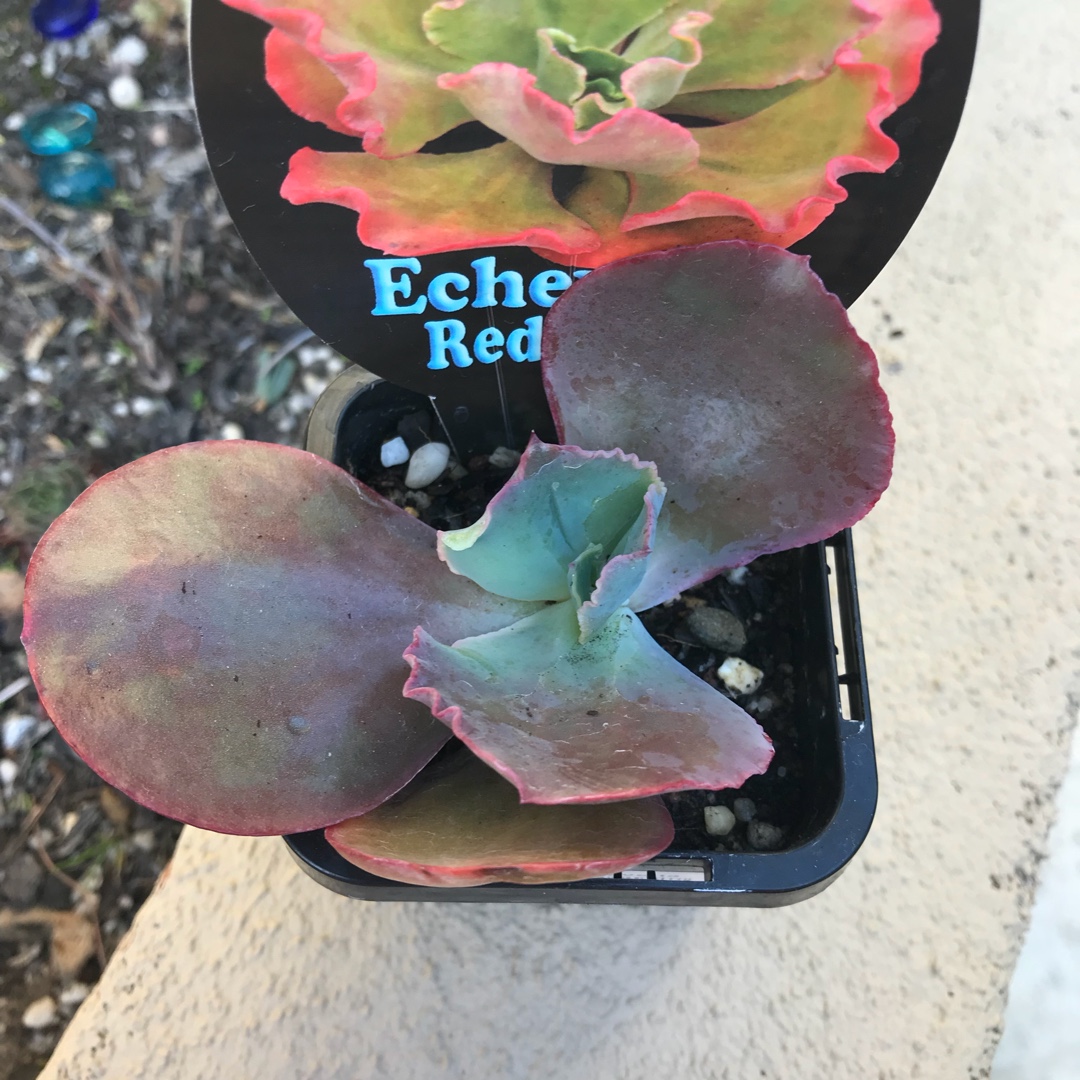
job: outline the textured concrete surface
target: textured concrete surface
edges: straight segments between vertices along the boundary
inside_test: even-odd
[[[366,905],[334,897],[299,876],[279,842],[185,833],[172,870],[63,1039],[44,1078],[387,1078],[679,1077],[786,1080],[964,1080],[988,1075],[1008,979],[1022,936],[1071,726],[1067,695],[1080,689],[1075,406],[1080,247],[1075,210],[1080,193],[1075,66],[1080,30],[1072,5],[1051,0],[989,0],[971,105],[943,179],[907,244],[855,312],[860,328],[879,349],[901,439],[894,486],[856,536],[881,768],[882,803],[872,836],[850,871],[820,898],[781,911]]]
[[[993,1063],[992,1080],[1076,1080],[1080,1075],[1080,855],[1080,739],[1074,734],[1070,767],[1058,797],[1058,817],[1050,836],[1047,859],[1040,869],[1038,890],[1023,948],[1010,984],[1003,1036]]]

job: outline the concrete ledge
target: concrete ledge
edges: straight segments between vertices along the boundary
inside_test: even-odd
[[[856,311],[859,326],[879,351],[901,438],[894,486],[856,537],[880,757],[882,800],[872,837],[848,873],[819,899],[780,911],[367,905],[335,898],[299,876],[280,842],[186,832],[172,868],[42,1074],[45,1080],[354,1077],[432,1080],[557,1076],[565,1080],[662,1076],[786,1080],[956,1080],[987,1075],[1007,983],[1026,918],[1053,793],[1067,757],[1067,693],[1080,685],[1077,453],[1077,299],[1080,295],[1079,177],[1074,60],[1080,53],[1080,28],[1069,4],[988,0],[972,103],[944,178],[907,244]]]

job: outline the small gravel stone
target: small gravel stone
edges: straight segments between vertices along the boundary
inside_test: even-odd
[[[730,654],[737,654],[745,647],[747,639],[745,630],[739,619],[729,611],[706,606],[693,610],[686,620],[688,629],[708,647]]]
[[[127,401],[120,400],[116,402],[111,406],[110,410],[113,416],[120,418],[124,418],[130,416],[130,407]]]
[[[148,47],[143,40],[134,35],[127,35],[119,41],[110,53],[110,64],[115,67],[139,67],[148,57]]]
[[[153,851],[156,843],[155,839],[155,835],[152,829],[137,830],[130,839],[133,847],[148,854]]]
[[[144,417],[149,415],[156,411],[157,407],[157,402],[150,398],[141,396],[133,398],[130,404],[131,412],[137,417]]]
[[[0,569],[0,618],[10,618],[21,612],[24,595],[24,576],[15,569]]]
[[[129,74],[124,73],[116,76],[108,85],[108,96],[113,105],[118,108],[132,110],[139,108],[143,100],[142,88],[136,79]]]
[[[28,851],[24,851],[11,860],[0,879],[0,895],[17,907],[29,907],[35,900],[44,876],[44,871],[37,859]]]
[[[230,441],[235,440],[243,440],[246,436],[243,427],[237,423],[233,422],[227,422],[222,425],[220,435],[221,439]]]
[[[405,481],[406,486],[413,489],[418,489],[428,486],[441,476],[449,461],[450,449],[445,443],[431,442],[422,446],[415,451],[410,459]]]
[[[380,450],[380,459],[382,466],[387,468],[403,464],[409,460],[409,452],[406,442],[398,436],[383,443]]]
[[[22,1020],[23,1027],[33,1030],[40,1030],[51,1026],[58,1020],[58,1012],[56,1004],[51,996],[46,996],[33,1001],[23,1013]]]
[[[752,847],[758,850],[772,850],[780,846],[783,838],[783,830],[777,826],[762,821],[753,821],[748,824],[747,831],[747,840]]]
[[[736,817],[728,807],[722,806],[705,806],[704,815],[705,830],[709,835],[722,836],[729,834],[736,824]]]
[[[725,576],[730,583],[737,586],[743,585],[749,572],[747,566],[740,566],[732,569],[726,572]]]
[[[758,689],[761,684],[764,674],[761,670],[741,659],[736,657],[729,657],[717,668],[717,674],[727,687],[734,693],[741,695],[752,693]]]
[[[515,468],[520,460],[521,455],[518,451],[502,446],[498,446],[489,456],[489,464],[495,468]]]
[[[15,762],[7,758],[4,758],[0,760],[0,786],[6,788],[10,788],[14,783],[18,775],[18,767]]]
[[[740,797],[733,800],[733,808],[735,816],[739,821],[746,823],[752,821],[756,813],[756,806],[752,799],[745,797]]]
[[[59,1002],[62,1007],[69,1010],[74,1009],[84,1001],[90,993],[90,987],[85,984],[79,982],[75,982],[63,989],[59,996]]]
[[[5,751],[11,752],[16,750],[24,744],[33,734],[37,726],[37,720],[33,716],[17,714],[4,719],[2,730],[2,744]]]

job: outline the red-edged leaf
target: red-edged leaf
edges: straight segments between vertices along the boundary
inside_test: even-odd
[[[266,66],[268,82],[289,109],[306,120],[321,123],[336,131],[352,135],[359,134],[337,117],[337,110],[346,96],[346,87],[330,68],[302,45],[281,31],[272,29],[265,39]]]
[[[520,804],[515,788],[474,757],[463,753],[456,761],[433,763],[392,800],[364,815],[327,829],[327,839],[344,858],[367,871],[399,882],[447,887],[472,886],[495,882],[534,884],[575,881],[629,869],[663,851],[671,842],[674,832],[670,815],[658,798],[588,806],[540,806]]]
[[[693,164],[697,157],[697,146],[690,132],[654,113],[630,107],[586,130],[575,130],[575,114],[571,108],[535,88],[536,76],[524,69],[505,63],[484,63],[462,74],[445,74],[438,79],[440,87],[457,95],[472,115],[493,130],[505,136],[537,160],[554,164],[576,164],[662,175],[679,172]]]
[[[890,72],[890,90],[898,107],[911,97],[919,83],[922,59],[927,50],[934,44],[940,31],[940,20],[930,0],[860,0],[861,4],[881,17],[881,22],[868,36],[856,43],[857,54],[865,61],[885,66]]]
[[[459,102],[439,89],[435,80],[440,73],[467,69],[469,65],[435,47],[425,36],[420,22],[429,0],[366,0],[362,3],[341,3],[334,0],[296,0],[280,7],[271,0],[224,0],[231,6],[259,17],[303,46],[305,50],[328,67],[344,86],[347,93],[336,111],[337,119],[353,132],[364,137],[364,150],[387,158],[409,154],[470,118]],[[304,75],[288,70],[298,54],[282,53],[268,58],[267,76],[271,85],[294,86]]]
[[[703,60],[688,74],[685,87],[688,91],[735,88],[768,88],[799,79],[814,79],[829,71],[838,52],[870,31],[878,21],[869,4],[847,0],[682,0],[669,6],[662,14],[641,29],[624,52],[629,61],[648,54],[685,12],[702,12],[713,16],[700,32]]]
[[[890,415],[872,351],[858,338],[838,300],[827,292],[805,260],[774,247],[734,243],[711,244],[642,256],[595,271],[572,286],[546,316],[541,358],[549,398],[562,438],[586,446],[616,446],[654,461],[668,488],[646,577],[630,605],[640,611],[728,567],[746,563],[758,555],[817,541],[862,518],[889,483],[893,445]]]
[[[880,121],[894,109],[891,96],[882,85],[882,70],[874,64],[840,63],[829,75],[802,88],[767,108],[743,120],[693,131],[701,152],[697,166],[675,177],[633,174],[631,204],[621,227],[626,230],[706,216],[741,216],[752,222],[762,233],[780,237],[784,247],[812,231],[847,194],[837,179],[851,172],[882,172],[896,160],[897,145],[880,131]],[[680,98],[668,107],[677,113]]]
[[[321,457],[281,446],[238,441],[194,444],[160,451],[113,472],[93,485],[55,522],[33,555],[27,578],[24,642],[42,702],[65,739],[110,783],[157,811],[215,831],[270,835],[324,826],[375,806],[407,782],[445,741],[446,730],[400,692],[408,669],[400,657],[419,618],[451,637],[498,628],[532,609],[487,595],[465,579],[449,574],[436,556],[434,531],[367,490]]]
[[[551,804],[614,801],[685,789],[737,787],[750,775],[764,771],[773,755],[770,741],[750,715],[693,674],[656,643],[631,611],[622,607],[589,640],[581,642],[574,601],[552,605],[503,630],[443,645],[420,627],[405,655],[412,669],[404,694],[422,702],[479,756],[519,788],[523,802]]]
[[[359,212],[358,235],[363,244],[392,254],[416,255],[494,245],[540,245],[567,254],[588,250],[599,243],[593,229],[561,207],[551,192],[551,166],[536,161],[512,143],[501,143],[489,148],[461,154],[418,154],[388,162],[371,154],[325,153],[305,148],[294,154],[280,193],[292,203],[330,202]]]
[[[581,181],[566,200],[566,209],[593,228],[597,237],[592,250],[573,254],[572,260],[561,252],[540,247],[534,248],[537,254],[556,263],[571,263],[576,267],[595,267],[643,253],[720,240],[744,240],[781,244],[785,236],[765,233],[750,219],[743,217],[703,217],[625,231],[621,227],[629,205],[630,187],[627,174],[601,169],[586,169]]]

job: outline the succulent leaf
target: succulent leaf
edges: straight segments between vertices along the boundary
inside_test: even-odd
[[[829,70],[839,50],[869,33],[879,20],[864,4],[847,0],[680,0],[641,28],[624,53],[629,61],[655,54],[676,22],[688,13],[705,13],[712,17],[700,32],[703,59],[686,78],[686,91],[739,88],[764,89],[796,80],[817,78]]]
[[[392,800],[364,815],[343,822],[325,831],[327,839],[344,858],[370,872],[400,882],[448,887],[479,885],[494,882],[537,884],[573,881],[617,872],[635,866],[659,853],[671,843],[674,831],[670,815],[658,798],[585,806],[541,806],[522,804],[514,787],[473,756],[463,752],[445,764],[433,763]]]
[[[490,592],[518,600],[557,601],[571,597],[570,567],[591,548],[602,561],[647,547],[665,491],[653,465],[617,451],[582,451],[576,447],[545,444],[533,436],[514,474],[473,526],[438,534],[438,553],[454,573],[466,576]]]
[[[280,446],[242,442],[194,444],[160,451],[113,472],[89,488],[51,528],[33,555],[27,578],[24,643],[43,704],[67,741],[109,782],[159,812],[226,833],[275,834],[325,826],[380,804],[412,777],[446,740],[446,729],[400,693],[407,669],[400,656],[411,636],[421,595],[426,624],[451,638],[505,626],[532,609],[486,594],[465,579],[448,574],[436,556],[434,531],[362,487],[337,467],[311,454]]]
[[[716,573],[764,554],[820,540],[859,520],[878,499],[890,476],[893,444],[890,415],[871,349],[856,336],[839,301],[827,293],[804,259],[769,246],[719,243],[642,256],[603,268],[580,280],[558,300],[545,320],[541,358],[548,395],[561,437],[584,446],[616,445],[655,461],[668,489],[645,579],[629,605],[635,610],[647,608]]]
[[[897,107],[909,100],[919,83],[923,55],[936,42],[940,29],[940,19],[930,0],[859,0],[862,5],[880,17],[881,21],[872,33],[854,44],[856,53],[863,61],[884,66],[889,72],[889,87]]]
[[[881,70],[872,64],[840,64],[828,75],[743,120],[694,130],[701,154],[696,166],[677,176],[663,177],[641,174],[632,175],[632,199],[622,226],[626,230],[704,216],[745,216],[765,233],[782,235],[784,247],[811,231],[848,195],[837,179],[853,171],[882,172],[896,160],[896,144],[880,131],[880,120],[891,111],[891,98],[881,85]],[[677,111],[680,98],[670,106]]]
[[[430,41],[449,54],[464,59],[471,64],[500,61],[531,69],[535,61],[537,33],[543,30],[558,30],[574,38],[583,45],[610,51],[638,27],[661,13],[670,0],[621,0],[617,3],[588,4],[573,0],[443,0],[431,7],[423,16],[423,27]]]
[[[444,645],[420,627],[405,655],[412,669],[404,695],[422,702],[480,757],[518,787],[523,803],[605,802],[685,789],[734,787],[767,767],[772,755],[771,743],[751,716],[685,668],[658,645],[628,608],[617,609],[600,630],[582,642],[573,601],[551,605],[503,630]]]
[[[337,118],[337,110],[346,97],[347,90],[344,84],[324,62],[282,31],[271,29],[265,41],[267,81],[290,110],[307,120],[321,123],[333,130],[350,135],[362,134]]]
[[[438,85],[458,97],[474,118],[513,142],[537,160],[552,164],[597,166],[609,169],[665,175],[686,169],[696,161],[699,152],[691,132],[657,114],[639,108],[626,108],[584,130],[578,130],[575,110],[536,88],[537,77],[526,69],[503,63],[484,63],[462,74],[440,75]]]
[[[535,160],[511,143],[504,143],[466,154],[424,154],[389,162],[370,154],[326,153],[304,148],[294,154],[281,192],[292,203],[327,202],[351,208],[360,214],[357,229],[360,240],[370,247],[400,255],[421,255],[482,245],[543,245],[566,255],[595,248],[599,239],[590,227],[560,206],[550,191],[551,167]]]
[[[366,0],[362,3],[339,3],[332,0],[294,0],[287,6],[279,6],[272,0],[225,0],[230,6],[259,17],[303,46],[305,50],[325,64],[345,87],[346,94],[336,111],[337,120],[363,138],[364,151],[388,158],[414,153],[426,143],[470,119],[454,96],[443,93],[436,84],[438,74],[467,69],[470,65],[436,47],[425,36],[420,22],[429,0]],[[267,76],[271,85],[295,83],[295,77],[285,69],[296,57],[279,52],[268,58]]]

